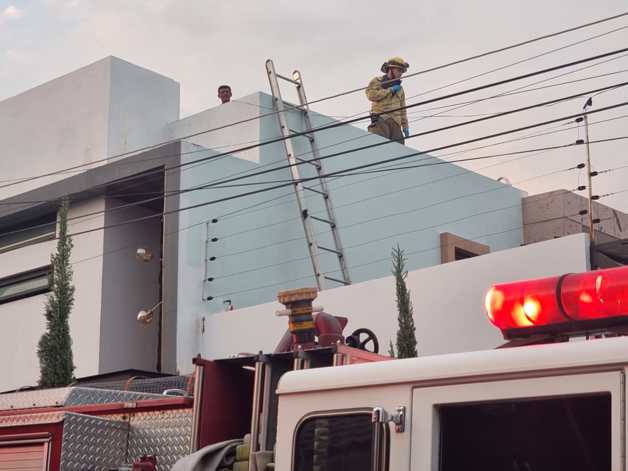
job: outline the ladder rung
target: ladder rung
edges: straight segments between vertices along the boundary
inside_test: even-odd
[[[294,80],[291,78],[278,74],[276,74],[276,77],[292,83],[296,85],[300,85],[300,83],[299,82]]]
[[[333,227],[336,225],[334,221],[326,220],[328,219],[321,218],[314,216],[310,215],[309,217],[312,219],[328,224]]]
[[[305,133],[301,131],[291,128],[289,128],[289,132],[290,130],[293,134],[297,134],[300,136],[307,137],[310,142],[314,142],[315,138],[314,138],[313,134]]]
[[[321,250],[329,252],[334,253],[340,257],[344,256],[343,255],[342,252],[341,252],[337,250],[322,246],[318,245],[317,247]]]
[[[328,195],[326,192],[322,191],[309,187],[303,186],[303,189],[306,190],[319,194],[325,197],[328,197]]]
[[[330,281],[332,281],[345,285],[350,285],[350,283],[344,280],[338,279],[325,275],[324,278]]]
[[[312,165],[318,169],[322,168],[319,162],[311,160],[299,158],[300,157],[296,157],[294,158],[298,161]]]

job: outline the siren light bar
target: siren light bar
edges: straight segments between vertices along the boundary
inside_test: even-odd
[[[525,337],[538,333],[573,333],[599,330],[620,324],[628,324],[628,266],[546,278],[494,285],[488,292],[485,299],[485,307],[489,320],[502,331],[505,338]]]

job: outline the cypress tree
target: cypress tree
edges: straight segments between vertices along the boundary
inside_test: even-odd
[[[413,308],[409,290],[406,284],[407,273],[405,252],[398,245],[392,249],[392,257],[393,265],[392,272],[395,277],[396,289],[396,301],[398,312],[398,328],[396,340],[397,354],[397,358],[410,358],[418,356],[417,349],[416,331],[413,316]]]
[[[70,258],[73,245],[71,238],[67,233],[67,221],[69,205],[68,199],[64,198],[61,203],[58,216],[59,229],[56,253],[51,255],[51,271],[49,277],[49,284],[51,288],[45,307],[46,329],[39,342],[38,349],[38,355],[40,363],[40,375],[39,384],[43,387],[57,387],[66,386],[72,382],[75,367],[73,363],[72,344],[69,325],[69,318],[74,302],[74,287],[72,283],[72,269],[70,263]]]

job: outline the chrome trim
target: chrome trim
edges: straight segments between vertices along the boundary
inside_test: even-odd
[[[192,427],[190,445],[190,452],[192,453],[198,450],[200,434],[200,418],[202,395],[203,389],[202,385],[203,381],[204,367],[200,365],[195,365],[194,379],[195,378],[193,394],[193,406]]]
[[[256,468],[254,458],[254,453],[258,451],[259,443],[259,422],[261,410],[263,382],[264,384],[265,363],[263,359],[259,358],[255,364],[255,372],[252,408],[251,427],[250,452],[249,455],[249,471],[256,471]]]

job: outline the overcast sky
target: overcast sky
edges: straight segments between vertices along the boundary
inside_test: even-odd
[[[367,84],[387,57],[401,54],[411,65],[412,72],[628,10],[627,0],[525,0],[445,0],[361,1],[213,0],[0,0],[0,100],[112,54],[172,78],[181,83],[183,116],[217,105],[216,88],[219,83],[231,83],[235,99],[268,88],[263,61],[272,57],[279,72],[288,74],[297,67],[302,73],[310,100]],[[435,92],[429,90],[628,25],[627,17],[435,73],[409,78],[403,82],[407,97],[422,94],[411,102],[628,46],[628,28]],[[620,71],[614,75],[483,102],[452,111],[415,109],[410,115],[412,133],[458,122],[479,114],[494,113],[628,80],[628,57],[622,57],[536,86],[546,85]],[[584,181],[584,173],[573,171],[547,176],[542,175],[584,162],[584,147],[536,155],[498,166],[495,159],[467,165],[494,178],[504,176],[531,194],[561,188],[573,189]],[[407,143],[420,150],[480,135],[579,112],[585,99],[577,100],[424,138],[416,138]],[[452,159],[574,142],[583,131],[573,130],[448,157]],[[628,166],[628,141],[594,145],[591,152],[596,170]],[[337,117],[364,112],[369,107],[362,92],[314,105],[315,110]],[[599,195],[628,189],[628,167],[596,177],[594,189]],[[591,126],[591,140],[628,135],[628,118]],[[594,109],[628,100],[628,86],[594,97]],[[558,72],[473,95],[472,99],[486,97],[562,73]],[[601,201],[628,212],[628,191]],[[593,122],[628,114],[628,107],[591,116]],[[437,105],[462,102],[466,97]],[[566,129],[557,125],[540,130]],[[430,116],[443,111],[443,116]]]

